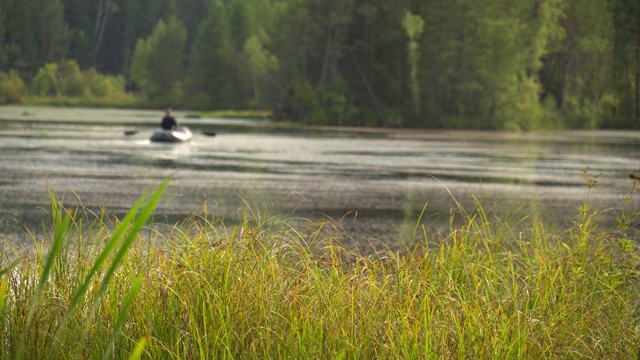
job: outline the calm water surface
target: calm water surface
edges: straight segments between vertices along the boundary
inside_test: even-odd
[[[590,167],[590,174],[600,174],[597,187],[588,194],[601,210],[621,208],[632,184],[626,175],[640,169],[640,133],[633,131],[580,131],[541,133],[519,133],[448,131],[318,131],[303,133],[267,131],[263,122],[219,119],[190,119],[178,112],[179,121],[194,130],[194,140],[186,144],[157,144],[148,142],[148,138],[162,116],[162,112],[110,110],[0,107],[0,224],[7,234],[24,226],[32,227],[49,218],[49,188],[68,206],[81,204],[92,209],[104,207],[116,213],[125,212],[141,194],[157,186],[167,176],[173,177],[169,190],[158,207],[157,216],[171,223],[192,214],[208,213],[232,222],[241,218],[241,208],[265,216],[289,214],[305,218],[332,218],[356,239],[375,239],[391,246],[409,235],[424,204],[428,202],[425,222],[435,229],[447,226],[450,210],[458,203],[471,207],[476,196],[497,219],[514,219],[537,213],[558,224],[570,222],[576,214],[576,207],[588,195],[584,176],[580,169]],[[125,131],[137,131],[132,135],[125,135]]]

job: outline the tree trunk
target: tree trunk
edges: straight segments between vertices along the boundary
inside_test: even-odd
[[[106,0],[106,5],[104,7],[105,0],[100,0],[98,7],[98,12],[96,18],[96,22],[94,38],[94,45],[92,53],[91,61],[91,65],[95,66],[97,59],[98,54],[100,49],[106,25],[110,10],[111,4],[111,0]]]
[[[560,85],[560,94],[558,107],[561,112],[564,112],[566,109],[566,94],[567,84],[569,80],[569,77],[573,63],[573,57],[568,53],[569,59],[564,62],[562,78],[562,81]]]
[[[256,71],[252,68],[252,76],[253,86],[255,101],[255,109],[258,110],[260,109],[259,92],[258,84],[258,80],[256,75]]]
[[[640,2],[637,7],[636,26],[636,54],[635,89],[635,117],[636,123],[640,128]]]
[[[372,16],[369,29],[369,43],[368,60],[366,66],[366,72],[368,79],[373,80],[373,72],[375,57],[375,51],[376,29],[376,17]],[[372,5],[375,10],[377,7],[377,0],[372,0]]]
[[[325,85],[326,80],[329,67],[329,63],[331,59],[332,43],[333,37],[331,27],[328,31],[328,36],[324,55],[323,62],[319,84],[321,87]]]
[[[365,74],[357,62],[352,54],[350,54],[350,58],[367,89],[367,92],[377,112],[381,119],[385,119],[385,114],[383,106],[377,97],[368,80]]]

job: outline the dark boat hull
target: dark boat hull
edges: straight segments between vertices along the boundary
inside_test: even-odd
[[[193,135],[191,131],[186,127],[181,127],[175,130],[162,130],[156,131],[150,136],[150,141],[155,142],[169,142],[173,143],[180,142],[190,141]]]

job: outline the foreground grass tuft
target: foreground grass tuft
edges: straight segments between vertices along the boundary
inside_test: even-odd
[[[365,256],[341,245],[339,239],[321,236],[324,223],[311,223],[306,227],[288,227],[276,218],[246,221],[230,229],[208,216],[194,217],[161,233],[143,225],[162,193],[165,184],[144,203],[139,202],[125,219],[111,219],[108,215],[65,210],[54,201],[55,230],[51,239],[38,248],[36,256],[23,255],[17,264],[11,254],[2,254],[0,269],[0,358],[126,358],[173,359],[216,358],[556,358],[636,358],[640,350],[640,297],[639,278],[640,252],[629,225],[622,231],[601,232],[594,225],[594,215],[586,202],[575,225],[559,233],[550,233],[542,222],[531,220],[524,231],[513,231],[490,221],[480,205],[471,213],[463,212],[464,222],[437,239],[426,239],[402,252],[383,251]]]

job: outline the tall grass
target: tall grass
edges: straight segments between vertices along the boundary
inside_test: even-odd
[[[195,216],[162,232],[143,226],[158,200],[166,183],[143,205],[141,200],[122,221],[105,215],[65,209],[54,201],[55,232],[36,256],[23,256],[17,265],[4,253],[0,274],[0,358],[172,358],[176,359],[261,358],[534,358],[636,358],[640,353],[640,289],[638,285],[640,254],[632,226],[606,231],[597,230],[588,202],[580,209],[574,226],[554,234],[540,221],[527,219],[527,228],[518,230],[494,219],[478,203],[476,209],[453,211],[450,232],[437,238],[429,238],[423,224],[417,226],[413,236],[420,241],[403,251],[380,250],[367,256],[343,246],[339,237],[324,236],[321,228],[333,225],[328,222],[289,226],[277,218],[256,216],[230,228],[209,215]],[[453,217],[462,217],[462,226],[454,226]],[[634,211],[627,206],[624,218],[633,217]]]

